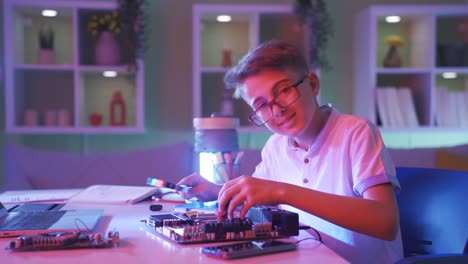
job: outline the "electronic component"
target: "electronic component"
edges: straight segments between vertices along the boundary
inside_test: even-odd
[[[76,231],[78,232],[60,232],[48,233],[33,235],[25,235],[17,237],[15,240],[11,241],[6,249],[17,251],[47,250],[65,249],[84,248],[100,248],[113,247],[119,244],[120,240],[118,232],[108,232],[107,238],[104,233],[96,233],[82,232]]]
[[[249,218],[255,223],[271,222],[276,228],[280,236],[297,236],[299,233],[299,225],[298,214],[290,211],[283,210],[273,206],[255,206],[248,210],[247,217]]]
[[[271,208],[265,208],[261,207],[252,215],[254,216],[258,213],[267,210],[264,214],[266,217],[261,218],[257,217],[255,221],[248,217],[244,219],[237,218],[222,220],[218,219],[214,213],[208,213],[202,214],[196,213],[190,214],[190,212],[169,214],[153,215],[149,216],[145,221],[147,225],[155,229],[157,233],[161,234],[167,238],[178,243],[197,243],[218,242],[248,240],[263,240],[298,235],[298,214],[283,210],[274,210]]]
[[[201,250],[202,253],[209,256],[226,259],[231,259],[238,258],[249,257],[280,252],[296,250],[297,247],[295,242],[287,242],[272,240],[270,241],[257,241],[247,242],[225,245],[209,247],[203,247]]]
[[[150,210],[153,211],[159,211],[163,209],[163,205],[159,204],[154,204],[150,205]]]

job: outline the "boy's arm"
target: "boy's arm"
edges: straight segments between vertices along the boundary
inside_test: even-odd
[[[284,203],[310,213],[345,228],[371,236],[386,240],[394,240],[398,232],[399,218],[398,207],[392,185],[388,183],[373,186],[368,188],[363,194],[363,198],[359,198],[349,197],[325,193],[289,184],[282,183],[281,199]]]

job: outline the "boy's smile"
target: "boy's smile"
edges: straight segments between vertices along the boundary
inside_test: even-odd
[[[244,80],[240,86],[242,90],[242,97],[251,107],[254,111],[260,108],[271,107],[273,117],[265,122],[265,126],[276,133],[288,136],[294,139],[299,143],[313,139],[316,134],[321,128],[321,121],[319,107],[316,98],[319,88],[316,82],[316,75],[312,73],[305,76],[300,76],[296,73],[291,71],[262,71],[261,73],[249,77]],[[299,98],[288,106],[282,107],[277,101],[278,94],[288,87],[292,86],[299,81],[300,82],[294,89],[298,91]],[[304,78],[301,83],[301,78]]]

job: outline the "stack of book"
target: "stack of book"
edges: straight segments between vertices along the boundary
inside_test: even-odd
[[[437,126],[444,127],[468,127],[468,90],[462,91],[464,90],[451,91],[446,87],[437,87],[435,94],[435,114],[436,122]]]
[[[406,87],[392,87],[377,87],[376,91],[377,101],[377,111],[383,128],[411,128],[418,127],[419,123],[413,98],[411,89]]]

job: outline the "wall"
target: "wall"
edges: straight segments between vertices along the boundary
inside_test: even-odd
[[[85,152],[122,150],[156,146],[184,140],[192,141],[192,107],[191,103],[192,75],[191,33],[192,4],[197,3],[277,4],[294,3],[294,0],[186,0],[182,1],[166,0],[150,1],[148,11],[151,16],[149,25],[150,31],[148,42],[148,49],[145,55],[145,114],[146,130],[145,134],[127,135],[5,135],[4,130],[4,88],[2,79],[0,79],[0,133],[0,148],[3,149],[4,142],[11,141],[37,147],[60,150]],[[458,4],[468,2],[460,0],[383,0],[379,1],[365,0],[344,1],[340,0],[327,0],[328,9],[333,18],[335,34],[333,40],[330,44],[327,53],[333,69],[327,72],[322,72],[322,102],[330,102],[342,112],[352,113],[353,108],[352,101],[348,99],[353,97],[353,26],[356,13],[373,4]],[[261,147],[269,133],[241,135],[241,146]],[[3,50],[3,21],[0,19],[0,50]],[[0,55],[0,70],[3,66],[3,51]],[[0,162],[0,168],[3,173],[3,157]],[[0,12],[4,4],[0,1]]]

